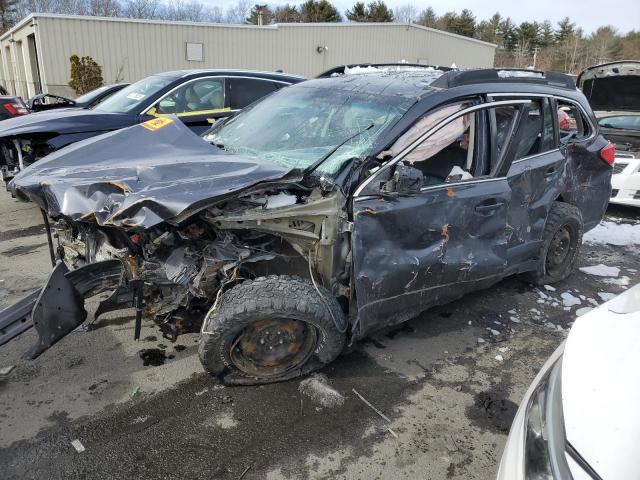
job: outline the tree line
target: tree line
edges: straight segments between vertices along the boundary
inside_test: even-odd
[[[225,10],[196,0],[0,0],[0,29],[3,33],[23,17],[34,12],[115,17],[238,24],[310,23],[319,22],[409,22],[497,44],[495,66],[526,68],[534,67],[539,69],[575,73],[590,65],[623,59],[640,59],[640,30],[621,34],[612,26],[603,26],[588,34],[567,17],[554,24],[549,21],[516,23],[510,18],[497,13],[488,19],[478,20],[470,9],[464,9],[459,13],[451,11],[439,16],[432,7],[421,9],[410,3],[391,10],[383,0],[372,0],[367,3],[358,1],[342,14],[329,0],[307,0],[299,4],[272,5],[268,4],[253,4],[248,0],[240,0]]]

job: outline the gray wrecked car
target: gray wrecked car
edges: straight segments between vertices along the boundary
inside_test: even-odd
[[[347,345],[378,329],[405,321],[432,306],[448,302],[514,274],[525,274],[533,283],[554,283],[568,276],[575,265],[583,232],[596,226],[604,214],[610,193],[612,146],[601,137],[588,103],[569,77],[560,74],[489,69],[472,71],[393,71],[368,67],[363,74],[337,73],[276,92],[198,137],[176,119],[162,118],[73,144],[22,171],[9,186],[15,195],[35,201],[43,210],[54,268],[44,287],[0,313],[1,344],[33,325],[40,338],[28,355],[36,357],[86,320],[84,297],[111,290],[94,314],[135,306],[135,337],[139,338],[143,318],[152,318],[170,340],[189,331],[200,331],[199,355],[206,370],[229,385],[279,381],[306,374],[333,361]],[[557,111],[559,100],[573,108],[578,120],[571,135],[559,136]]]

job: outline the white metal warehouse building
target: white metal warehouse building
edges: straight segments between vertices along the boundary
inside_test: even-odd
[[[401,61],[450,66],[453,62],[459,67],[487,67],[493,65],[495,45],[477,40],[413,24],[389,23],[298,23],[258,26],[159,21],[46,14],[31,14],[0,37],[0,83],[9,91],[26,99],[37,93],[45,92],[73,97],[74,93],[67,85],[70,75],[70,55],[91,56],[102,68],[105,83],[133,82],[151,74],[175,69],[232,68],[272,71],[280,69],[286,72],[311,77],[334,66],[353,63],[380,63]]]

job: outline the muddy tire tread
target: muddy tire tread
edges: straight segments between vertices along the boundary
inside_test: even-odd
[[[345,316],[338,303],[324,287],[318,286],[325,300],[323,301],[314,287],[308,280],[295,276],[271,275],[242,282],[223,293],[216,311],[206,319],[198,350],[201,362],[208,373],[218,377],[224,382],[223,374],[231,368],[229,358],[224,355],[224,345],[226,336],[258,318],[273,315],[285,316],[291,314],[315,326],[319,335],[318,345],[312,356],[320,366],[332,361],[344,350],[345,334],[339,333],[335,326],[333,316],[340,321]],[[250,378],[244,373],[234,369],[237,374]],[[283,380],[274,377],[273,381]],[[298,374],[309,373],[303,371]],[[327,308],[331,308],[331,314]]]
[[[582,238],[584,231],[584,227],[580,210],[574,205],[564,202],[556,201],[551,206],[542,235],[543,243],[539,253],[539,258],[538,267],[535,271],[524,273],[524,278],[532,284],[540,286],[558,282],[566,278],[574,271],[582,242]],[[545,266],[547,251],[554,234],[559,227],[565,223],[567,219],[574,219],[578,225],[578,240],[577,247],[573,255],[573,258],[567,268],[560,276],[555,278],[548,275],[545,270]]]

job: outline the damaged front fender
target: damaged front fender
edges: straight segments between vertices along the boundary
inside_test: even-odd
[[[122,278],[122,263],[116,259],[95,263],[70,271],[63,262],[58,262],[42,288],[33,292],[16,304],[0,311],[0,346],[34,326],[39,336],[38,342],[25,356],[31,359],[35,358],[84,322],[87,314],[84,308],[84,298],[115,288]]]

